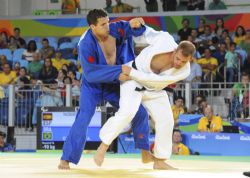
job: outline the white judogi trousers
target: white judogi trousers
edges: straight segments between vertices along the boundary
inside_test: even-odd
[[[119,105],[120,103],[120,108],[113,117],[109,118],[100,131],[100,137],[103,143],[110,145],[112,142],[120,133],[132,120],[138,110],[141,102],[155,122],[155,127],[156,133],[155,138],[154,157],[161,159],[166,159],[170,158],[172,150],[172,133],[174,124],[174,120],[172,111],[168,96],[166,91],[147,91],[149,90],[141,91],[135,91],[135,87],[142,88],[142,86],[135,81],[131,80],[123,83],[120,87],[120,98]]]

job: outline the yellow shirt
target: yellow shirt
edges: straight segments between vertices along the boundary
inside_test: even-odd
[[[189,151],[188,147],[181,143],[179,143],[178,146],[178,151],[179,149],[178,155],[190,155],[190,151]]]
[[[179,114],[183,114],[184,112],[184,108],[183,107],[179,108],[176,107],[176,105],[174,105],[171,107],[172,109],[174,120],[175,125],[177,122],[178,124],[178,120]]]
[[[199,120],[198,127],[198,131],[203,132],[220,132],[222,129],[222,118],[219,116],[213,116],[210,124],[210,129],[208,125],[209,125],[208,118],[204,116],[205,117],[203,117]]]
[[[10,84],[10,83],[15,81],[16,76],[16,72],[15,71],[11,71],[10,74],[6,75],[4,72],[0,73],[0,85],[6,85]]]
[[[116,5],[112,8],[112,12],[114,13],[118,13],[131,12],[133,11],[133,6],[130,5],[125,3],[120,3],[122,4]]]
[[[62,70],[62,67],[64,64],[69,65],[70,63],[71,62],[67,60],[62,58],[60,60],[53,58],[52,61],[52,65],[59,71],[61,68]]]
[[[202,58],[197,61],[197,63],[201,65],[204,64],[210,64],[218,66],[218,60],[216,58],[212,57],[208,58],[210,59]],[[206,73],[210,71],[207,69],[203,69],[202,67],[202,72]],[[217,67],[213,70],[213,74],[216,75],[216,73]]]
[[[245,40],[245,36],[235,37],[237,36],[234,37],[234,41],[238,46],[242,40]]]

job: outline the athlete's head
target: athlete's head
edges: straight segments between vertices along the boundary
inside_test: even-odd
[[[95,34],[99,36],[107,36],[109,33],[109,19],[107,13],[102,9],[94,9],[90,11],[89,12],[87,15],[87,21],[90,27]]]
[[[182,41],[178,46],[173,55],[173,65],[174,65],[173,67],[178,69],[184,66],[187,62],[191,60],[193,55],[195,51],[195,47],[191,42],[187,41]]]

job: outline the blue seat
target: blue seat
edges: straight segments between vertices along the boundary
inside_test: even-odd
[[[59,47],[59,49],[67,49],[68,48],[73,49],[75,47],[73,43],[69,42],[63,42],[65,43],[61,43]]]
[[[50,46],[51,44],[52,43],[57,43],[57,38],[53,37],[45,37],[48,39]]]
[[[77,36],[72,38],[72,42],[76,47],[80,39],[80,36]]]
[[[23,48],[18,48],[20,49],[16,49],[13,54],[13,62],[20,61],[22,59],[22,55],[25,49]]]
[[[57,47],[57,42],[50,42],[49,45],[53,47],[54,47],[55,50],[57,50],[58,46]]]
[[[10,49],[0,49],[0,55],[2,55],[6,56],[7,60],[12,61],[12,54]]]
[[[20,61],[20,66],[23,67],[25,67],[27,70],[29,62],[26,60],[20,60],[19,63]]]

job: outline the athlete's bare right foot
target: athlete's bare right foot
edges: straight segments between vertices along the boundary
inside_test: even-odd
[[[164,170],[178,170],[178,169],[173,167],[166,163],[163,159],[159,159],[155,158],[154,161],[153,169]]]
[[[95,162],[97,166],[101,166],[104,160],[105,154],[107,151],[109,147],[109,146],[105,144],[102,142],[100,146],[98,148],[96,153],[94,157],[94,162]]]
[[[70,169],[69,162],[65,160],[60,160],[60,162],[58,166],[58,169],[63,170],[69,170]]]

